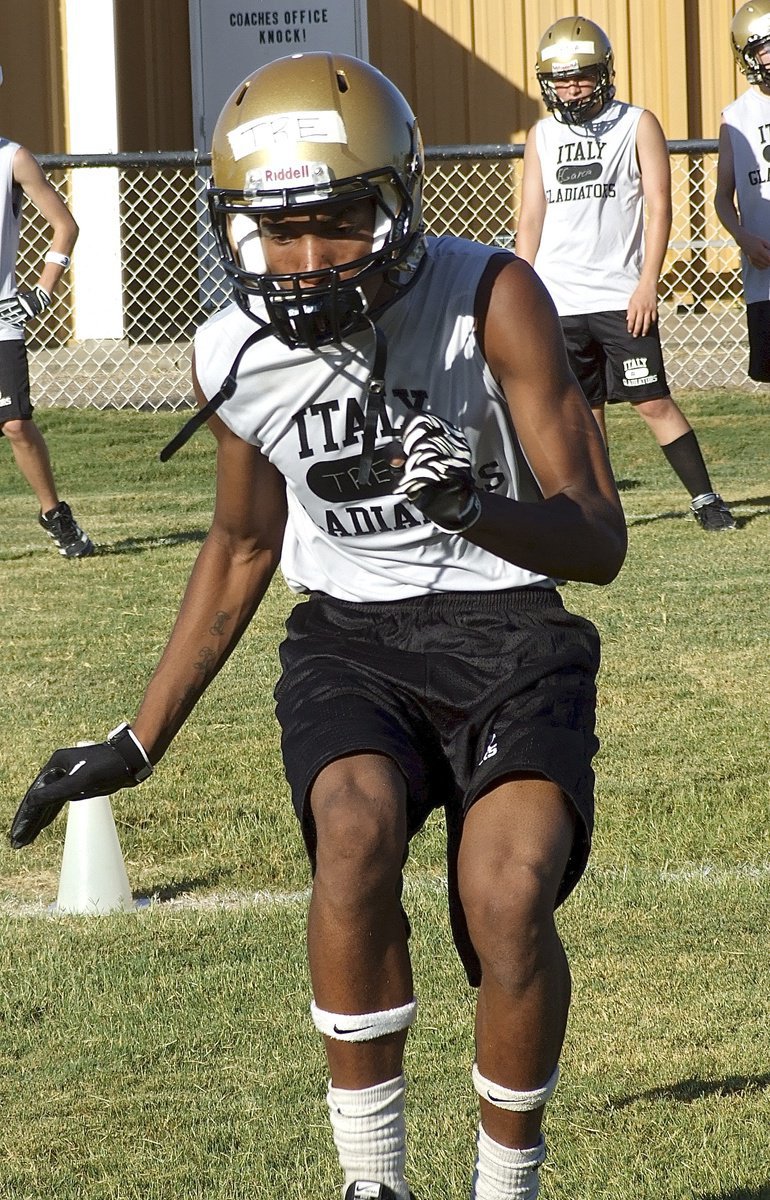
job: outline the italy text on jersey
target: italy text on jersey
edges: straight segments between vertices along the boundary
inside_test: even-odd
[[[431,522],[404,500],[392,495],[392,477],[388,444],[375,454],[368,484],[359,483],[358,470],[365,417],[361,403],[354,397],[341,397],[307,405],[293,416],[297,459],[305,464],[304,478],[307,488],[323,507],[306,503],[308,511],[317,525],[333,537],[353,537],[414,528]],[[412,390],[394,388],[379,415],[378,438],[395,440],[404,417],[408,412],[431,408],[429,394],[423,389]],[[488,491],[505,489],[508,477],[495,458],[473,465],[479,486]],[[372,504],[381,498],[382,504]]]

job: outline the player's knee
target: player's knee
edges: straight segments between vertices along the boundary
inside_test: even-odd
[[[554,928],[553,913],[558,882],[547,864],[516,860],[495,871],[480,871],[461,881],[461,897],[470,935],[482,964],[491,969],[499,961],[517,976],[527,977],[535,970],[542,945],[552,937]]]
[[[12,419],[3,423],[1,427],[3,434],[11,444],[16,443],[20,443],[25,440],[28,435],[27,427],[29,423],[19,419]]]
[[[656,422],[681,414],[681,410],[670,395],[667,396],[641,401],[634,405],[637,412],[648,422]]]
[[[311,807],[316,829],[316,875],[322,879],[332,877],[340,883],[354,881],[354,891],[375,890],[399,877],[406,850],[406,813],[405,792],[400,775],[396,776],[386,760],[378,760],[373,756],[361,756],[361,762],[351,759],[324,771],[311,792]]]

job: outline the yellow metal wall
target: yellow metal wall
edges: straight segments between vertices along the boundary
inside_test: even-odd
[[[427,144],[521,142],[535,119],[544,112],[534,73],[536,49],[543,31],[559,17],[580,14],[597,22],[608,33],[615,52],[618,96],[654,110],[670,139],[717,136],[720,110],[747,85],[734,71],[729,42],[729,24],[741,0],[582,0],[577,4],[550,0],[369,0],[370,58],[405,91],[420,118]]]
[[[615,49],[618,94],[657,113],[669,138],[717,137],[720,110],[747,85],[734,69],[729,46],[729,24],[739,0],[581,0],[580,4],[547,0],[368,0],[370,58],[401,87],[417,111],[427,144],[512,143],[522,142],[529,127],[543,111],[534,74],[535,51],[543,30],[558,17],[579,13],[598,22],[608,33]],[[115,0],[121,150],[192,149],[192,134],[187,0]],[[22,142],[38,153],[67,151],[62,0],[0,0],[0,61],[6,77],[0,92],[0,132]],[[270,7],[270,0],[249,0],[250,7]]]
[[[116,64],[118,84],[118,133],[120,150],[130,152],[148,149],[167,151],[192,148],[193,127],[191,83],[189,60],[189,21],[187,0],[117,0],[115,8]]]
[[[59,0],[0,0],[0,65],[3,69],[4,82],[0,90],[0,135],[14,141],[18,141],[37,153],[59,153],[67,150],[63,100],[65,85]]]

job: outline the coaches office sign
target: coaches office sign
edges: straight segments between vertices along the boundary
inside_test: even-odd
[[[312,51],[334,51],[368,59],[367,0],[328,0],[324,3],[304,5],[273,0],[189,0],[194,129],[197,149],[204,154],[210,150],[212,133],[218,115],[228,98],[243,78],[265,63],[287,55]]]

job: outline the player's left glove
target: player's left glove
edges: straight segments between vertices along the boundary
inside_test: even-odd
[[[124,722],[111,732],[104,743],[74,747],[55,751],[26,793],[15,815],[10,832],[12,848],[18,849],[31,843],[44,828],[51,823],[65,804],[70,801],[110,795],[121,788],[132,787],[149,777],[153,769],[144,749],[128,724]]]
[[[403,467],[393,464],[394,491],[404,496],[439,528],[449,532],[464,532],[477,521],[481,513],[481,504],[471,468],[471,450],[462,432],[448,422],[430,413],[414,413],[405,421],[400,434],[403,456]]]
[[[13,296],[6,299],[0,300],[0,320],[19,328],[24,326],[27,321],[43,312],[51,303],[51,295],[39,286],[37,286],[30,291],[18,292]]]

